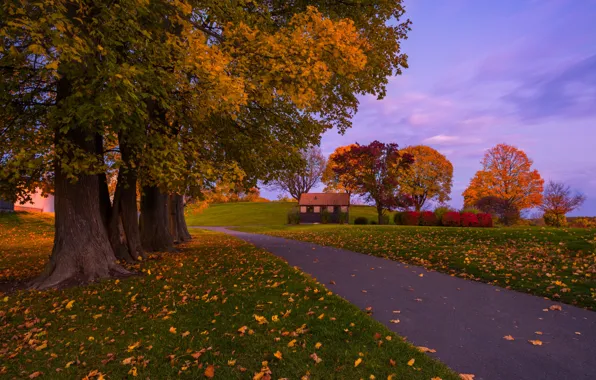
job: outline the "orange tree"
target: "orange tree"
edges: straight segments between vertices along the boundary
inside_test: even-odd
[[[403,175],[398,178],[399,184],[402,192],[411,196],[416,211],[420,211],[427,200],[436,200],[440,202],[444,202],[450,200],[450,194],[452,185],[453,171],[453,167],[450,161],[443,155],[436,150],[427,146],[420,145],[418,146],[405,147],[402,151],[413,156],[414,160],[409,169],[406,175]]]
[[[487,151],[482,161],[483,168],[476,173],[467,189],[463,193],[464,205],[472,205],[483,197],[492,196],[506,200],[514,209],[521,210],[541,206],[543,198],[542,194],[544,181],[537,170],[532,169],[533,161],[521,150],[506,144],[500,144]]]
[[[348,172],[339,174],[333,169],[338,167],[338,158],[346,152],[357,146],[356,144],[349,144],[351,145],[341,146],[335,149],[334,151],[329,157],[321,180],[325,185],[324,191],[334,193],[346,193],[350,195],[354,192],[355,188],[350,187],[349,183],[353,182],[353,177],[355,176],[355,172]]]

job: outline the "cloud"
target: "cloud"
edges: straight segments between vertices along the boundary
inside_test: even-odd
[[[482,140],[478,138],[470,137],[465,137],[439,134],[423,140],[422,143],[427,144],[448,146],[449,145],[458,145],[477,144],[481,142]]]
[[[513,91],[502,98],[514,105],[519,116],[524,120],[534,120],[552,117],[564,118],[583,118],[596,116],[596,54],[590,56],[571,63],[562,69],[556,69],[546,72],[539,76],[523,82]]]

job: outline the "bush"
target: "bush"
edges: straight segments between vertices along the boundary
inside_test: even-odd
[[[452,208],[445,206],[439,206],[441,207],[437,207],[434,211],[436,218],[440,225],[442,223],[443,217],[446,213],[454,211]]]
[[[476,215],[481,213],[483,212],[479,209],[475,207],[471,207],[469,206],[462,209],[460,213],[471,213]]]
[[[404,212],[396,212],[393,217],[394,223],[397,225],[402,225],[404,224],[403,220]]]
[[[331,222],[331,213],[325,209],[324,208],[321,212],[321,223],[323,224],[327,224]]]
[[[381,224],[386,225],[388,225],[390,222],[390,216],[388,215],[383,214],[381,217]]]
[[[368,219],[365,217],[361,217],[363,216],[355,218],[354,223],[356,225],[364,225],[368,224]]]
[[[547,226],[556,227],[563,227],[567,226],[567,222],[566,217],[564,214],[558,214],[551,212],[545,212],[543,216],[544,221]]]
[[[338,216],[339,218],[338,220],[339,224],[344,224],[349,223],[349,214],[346,212],[340,212]]]
[[[299,224],[300,222],[300,216],[299,209],[295,208],[293,208],[288,212],[287,217],[288,224]]]
[[[377,225],[378,224],[376,220],[371,220],[370,223],[372,225]]]
[[[478,223],[480,227],[493,227],[493,222],[492,215],[491,215],[487,213],[480,213],[476,215],[478,220]]]
[[[402,220],[404,225],[416,226],[420,224],[420,212],[414,211],[408,211],[403,213]]]
[[[427,226],[434,226],[438,225],[438,220],[434,212],[429,211],[425,211],[421,213],[420,218],[420,225]]]
[[[443,216],[441,221],[443,226],[449,226],[456,227],[461,226],[461,214],[458,212],[454,211],[450,211],[446,213]]]
[[[520,211],[514,206],[510,205],[504,210],[503,215],[499,217],[499,220],[503,225],[507,226],[511,226],[516,224],[520,221],[521,217]]]
[[[572,219],[571,224],[573,227],[584,228],[596,228],[596,219],[584,217],[577,217],[579,218]]]
[[[461,213],[461,226],[464,227],[478,227],[479,223],[477,215],[473,213],[469,213],[465,212],[467,213]]]

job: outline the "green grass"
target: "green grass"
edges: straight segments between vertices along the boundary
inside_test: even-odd
[[[68,289],[37,292],[24,291],[0,296],[0,377],[70,379],[83,377],[116,379],[137,377],[141,379],[204,378],[205,372],[213,370],[216,379],[252,379],[255,374],[271,371],[271,378],[299,378],[309,373],[311,379],[386,378],[394,374],[393,379],[458,379],[456,375],[441,363],[422,353],[357,308],[280,259],[239,240],[222,234],[193,230],[193,241],[181,247],[177,254],[155,254],[148,260],[132,268],[141,271],[144,275]],[[0,256],[21,257],[20,261],[3,261],[3,265],[14,265],[10,279],[17,279],[33,270],[22,270],[50,252],[52,241],[48,237],[48,219],[24,214],[10,216],[0,215]],[[363,361],[355,368],[355,362],[359,357]],[[411,359],[416,359],[412,367],[407,364]],[[279,351],[281,360],[274,355]]]
[[[596,310],[596,229],[563,229],[530,227],[485,229],[475,228],[420,227],[402,226],[344,226],[318,225],[314,226],[279,226],[238,228],[244,231],[262,233],[337,247],[417,265],[466,278],[485,282],[541,296],[546,296],[559,301]]]
[[[189,213],[186,217],[188,225],[201,226],[239,226],[262,225],[281,225],[287,223],[287,214],[292,208],[297,206],[297,203],[291,202],[239,202],[231,203],[213,204],[201,212]],[[377,220],[376,210],[372,207],[368,206],[350,206],[350,223],[352,223],[356,217],[362,216],[366,217],[370,220]]]

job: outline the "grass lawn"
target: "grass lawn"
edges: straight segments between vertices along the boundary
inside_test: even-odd
[[[294,202],[239,202],[235,203],[212,204],[202,212],[187,215],[186,218],[188,225],[201,226],[238,226],[261,225],[281,225],[287,223],[287,213],[298,204]],[[368,206],[350,206],[350,223],[352,223],[356,217],[362,216],[366,217],[370,220],[377,220],[376,210],[372,207]]]
[[[316,225],[312,226],[290,226],[244,227],[239,230],[262,233],[342,248],[417,265],[466,278],[489,283],[537,295],[546,296],[555,300],[596,310],[596,229],[516,228],[496,228],[492,229],[395,226],[358,226]]]
[[[76,288],[38,292],[22,291],[0,296],[0,374],[2,378],[101,379],[139,378],[164,379],[170,378],[263,379],[273,378],[352,379],[388,379],[458,379],[457,375],[440,363],[410,345],[355,307],[280,259],[239,240],[222,234],[193,230],[193,242],[180,247],[180,253],[156,255],[136,267],[143,275]],[[4,280],[24,279],[39,271],[51,248],[49,218],[34,215],[0,215],[0,256]]]

